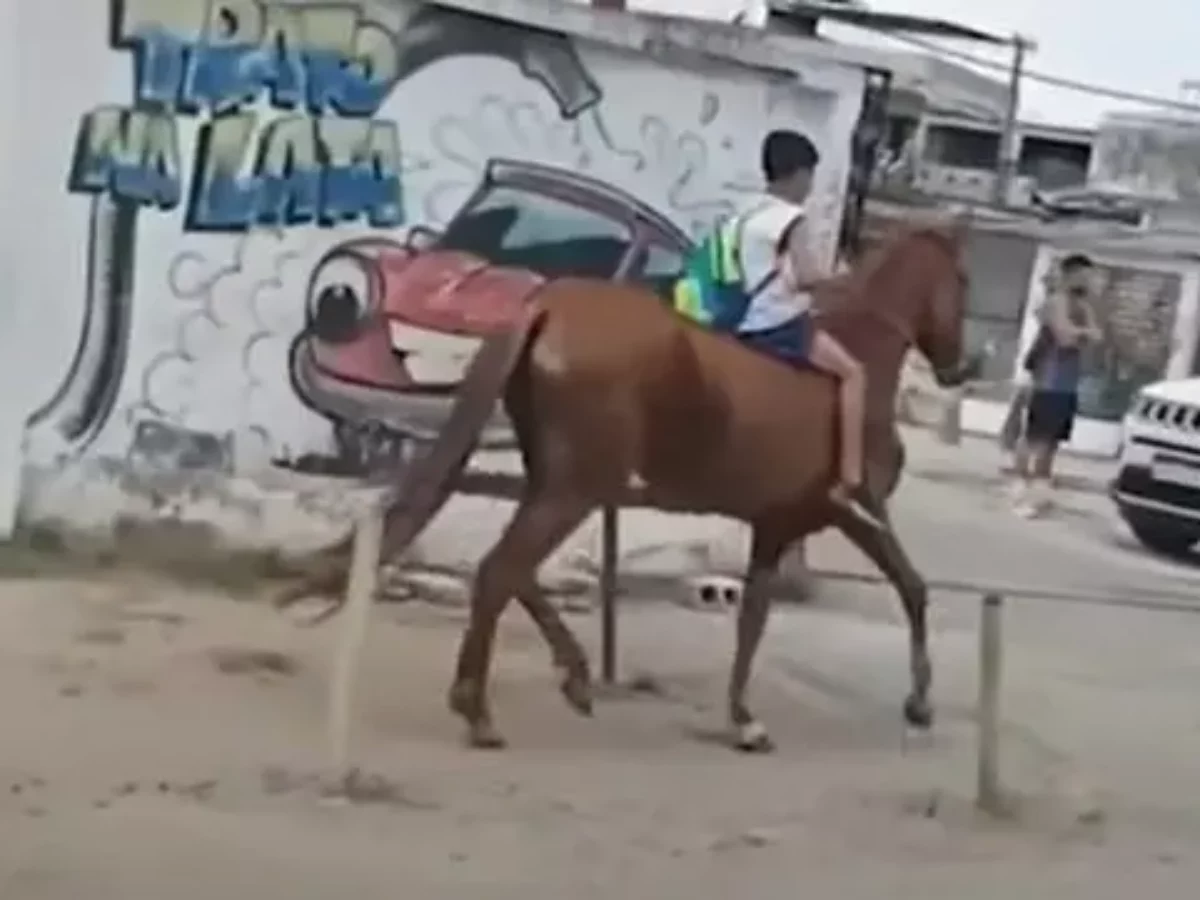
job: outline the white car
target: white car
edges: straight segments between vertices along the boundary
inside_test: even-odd
[[[1139,540],[1149,548],[1170,555],[1184,555],[1200,542],[1200,376],[1186,379],[1158,382],[1145,386],[1134,399],[1124,420],[1119,472],[1111,485],[1111,493],[1121,515]]]

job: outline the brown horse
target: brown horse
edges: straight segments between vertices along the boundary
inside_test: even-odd
[[[583,279],[552,281],[535,296],[515,329],[486,340],[468,373],[451,419],[427,455],[409,472],[401,505],[388,514],[384,558],[405,549],[450,495],[494,402],[502,394],[525,466],[526,487],[508,527],[479,566],[449,704],[466,721],[472,746],[502,747],[487,701],[487,681],[498,618],[514,595],[529,613],[552,649],[564,696],[579,713],[591,714],[590,668],[580,644],[536,585],[537,568],[599,505],[645,505],[668,511],[721,514],[748,522],[754,531],[727,700],[737,747],[748,751],[771,749],[768,733],[749,711],[744,694],[768,615],[770,579],[789,544],[831,525],[838,528],[878,566],[900,594],[910,629],[911,690],[903,706],[906,720],[918,728],[932,725],[926,621],[927,587],[892,531],[868,527],[830,502],[828,492],[836,471],[837,404],[834,383],[816,372],[799,370],[683,320],[639,287]],[[903,465],[903,451],[894,422],[895,393],[905,353],[914,345],[928,358],[943,383],[961,382],[966,374],[960,358],[966,280],[959,263],[963,230],[959,226],[907,230],[870,254],[853,273],[829,285],[818,297],[819,322],[860,359],[868,375],[866,485],[882,519]]]

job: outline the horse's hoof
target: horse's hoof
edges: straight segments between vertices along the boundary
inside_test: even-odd
[[[447,706],[451,711],[469,722],[478,714],[478,692],[474,683],[470,681],[458,681],[453,684],[447,695]]]
[[[735,749],[743,753],[760,755],[772,753],[775,749],[775,745],[769,734],[761,723],[755,720],[740,726],[735,726],[734,741]]]
[[[910,695],[905,701],[903,709],[904,719],[909,726],[922,730],[931,730],[934,719],[934,714],[932,706],[926,699],[920,698],[915,695]]]
[[[469,726],[467,736],[467,746],[473,749],[492,750],[501,750],[507,748],[507,743],[503,736],[489,723],[476,723]]]
[[[568,675],[563,678],[560,684],[560,691],[570,707],[581,716],[588,717],[593,716],[593,697],[591,688],[590,679],[586,673],[577,675]]]

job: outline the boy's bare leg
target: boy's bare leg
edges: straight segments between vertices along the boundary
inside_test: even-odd
[[[864,463],[865,403],[865,375],[861,366],[841,345],[824,333],[818,332],[813,335],[810,353],[812,362],[818,367],[835,375],[839,381],[840,425],[840,438],[839,483],[833,488],[832,497],[839,505],[848,506],[854,514],[878,527],[884,527],[855,497],[863,483]]]
[[[862,484],[864,466],[863,435],[865,428],[865,383],[860,369],[855,363],[855,371],[842,376],[839,385],[839,398],[841,410],[839,421],[841,426],[840,443],[841,450],[840,469],[840,481],[850,492],[856,491]]]

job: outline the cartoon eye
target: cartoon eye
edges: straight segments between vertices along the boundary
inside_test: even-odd
[[[343,343],[354,339],[358,334],[362,323],[369,315],[374,305],[374,261],[358,254],[343,250],[334,252],[319,263],[311,278],[308,293],[308,306],[311,328],[319,339],[332,343]]]

